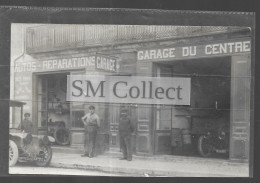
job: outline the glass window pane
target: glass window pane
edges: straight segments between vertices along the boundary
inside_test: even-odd
[[[84,126],[83,121],[82,123],[81,119],[84,115],[84,111],[73,111],[72,114],[72,121],[73,127],[78,128],[83,128]]]

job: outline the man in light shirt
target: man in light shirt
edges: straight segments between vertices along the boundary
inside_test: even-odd
[[[84,124],[85,128],[85,132],[84,149],[84,155],[83,153],[82,157],[88,156],[90,158],[94,157],[95,153],[95,145],[96,141],[97,131],[100,126],[100,121],[99,117],[95,112],[95,108],[94,106],[90,106],[89,109],[89,113],[82,117],[82,121]]]

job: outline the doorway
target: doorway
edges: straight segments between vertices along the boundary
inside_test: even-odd
[[[155,109],[154,125],[155,123],[154,146],[154,154],[161,154],[186,155],[198,156],[197,145],[198,137],[210,129],[217,130],[220,126],[227,125],[230,129],[230,110],[231,76],[231,57],[220,57],[218,58],[214,58],[185,60],[166,62],[154,63],[154,67],[156,72],[156,77],[187,77],[191,78],[191,90],[190,99],[191,97],[190,105],[183,106],[171,105],[156,105]]]
[[[115,151],[119,151],[121,150],[120,146],[119,127],[120,120],[121,114],[124,110],[124,113],[127,113],[128,117],[133,125],[136,126],[136,108],[131,104],[109,104],[109,112],[107,117],[109,120],[109,127],[110,125],[109,131],[109,135],[110,143],[109,141],[110,150]],[[132,149],[134,154],[136,150],[135,136],[136,135],[132,134]]]
[[[35,99],[36,101],[34,111],[35,109],[35,118],[37,122],[38,126],[38,134],[53,134],[57,126],[62,127],[68,128],[71,126],[70,119],[70,104],[66,102],[67,84],[67,76],[70,73],[56,73],[52,74],[46,74],[36,75],[35,90]]]

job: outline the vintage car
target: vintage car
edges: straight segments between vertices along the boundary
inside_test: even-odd
[[[51,145],[55,142],[55,138],[45,135],[35,135],[28,133],[22,132],[22,131],[18,129],[10,128],[9,133],[9,166],[13,166],[18,162],[16,161],[22,162],[27,161],[34,162],[36,165],[41,166],[47,166],[51,162],[52,156],[52,152]],[[19,107],[21,108],[20,113],[21,111],[21,119],[22,121],[23,106],[26,103],[17,101],[11,100],[10,101],[10,107]]]
[[[222,154],[228,156],[229,150],[229,127],[226,126],[228,125],[224,125],[217,130],[210,130],[205,134],[203,134],[199,137],[198,142],[198,150],[199,154],[203,157],[208,157],[215,153]]]

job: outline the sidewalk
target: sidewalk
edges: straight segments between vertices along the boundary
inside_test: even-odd
[[[249,174],[249,168],[247,163],[231,162],[227,160],[217,159],[210,159],[195,157],[173,156],[159,156],[147,157],[133,156],[133,161],[119,160],[121,153],[115,152],[107,152],[103,155],[92,158],[85,157],[81,157],[79,153],[62,153],[58,150],[54,148],[53,153],[52,161],[50,165],[51,167],[81,169],[91,171],[91,170],[96,171],[104,172],[113,174],[115,173],[119,173],[123,176],[133,176],[144,177],[153,176],[188,177],[186,176],[193,177],[247,177]]]

